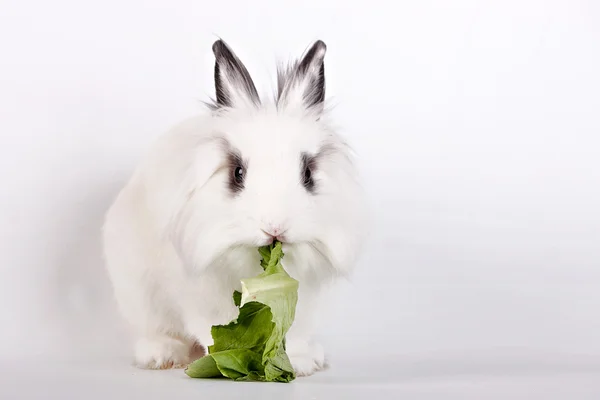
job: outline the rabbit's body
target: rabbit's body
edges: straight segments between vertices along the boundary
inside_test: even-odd
[[[215,43],[217,103],[212,113],[186,121],[158,139],[108,212],[104,228],[104,242],[107,267],[121,312],[133,329],[136,340],[135,359],[139,367],[160,368],[185,365],[191,361],[191,353],[197,343],[206,346],[211,344],[210,326],[230,322],[238,314],[232,299],[232,291],[240,289],[240,280],[261,273],[257,248],[276,239],[283,241],[284,267],[301,284],[295,321],[287,336],[287,352],[297,373],[307,375],[323,367],[325,361],[322,349],[312,341],[314,319],[322,293],[336,277],[352,270],[362,239],[363,205],[361,192],[346,144],[323,122],[321,94],[308,104],[319,81],[311,73],[318,73],[324,54],[324,45],[320,42],[305,57],[306,71],[302,72],[300,63],[285,76],[278,101],[271,105],[262,105],[242,64],[221,41]]]

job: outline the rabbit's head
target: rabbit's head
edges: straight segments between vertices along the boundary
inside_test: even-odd
[[[342,272],[351,268],[363,237],[363,198],[349,147],[327,123],[324,107],[325,91],[324,62],[326,47],[322,41],[315,42],[300,60],[278,73],[278,88],[276,100],[266,103],[262,101],[246,68],[226,44],[220,40],[214,44],[216,98],[210,106],[211,114],[202,130],[207,132],[187,150],[194,158],[184,163],[196,172],[187,178],[185,198],[174,222],[176,246],[197,264],[212,261],[220,254],[233,248],[255,248],[269,243],[276,239],[283,242],[286,254],[308,264],[316,257],[327,270]]]

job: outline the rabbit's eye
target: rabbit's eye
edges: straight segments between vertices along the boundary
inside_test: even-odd
[[[228,162],[229,164],[229,169],[228,186],[230,191],[235,194],[241,192],[244,188],[244,184],[247,167],[246,163],[244,163],[240,155],[236,153],[230,153]]]
[[[313,177],[313,171],[315,162],[313,158],[303,153],[301,160],[302,173],[301,180],[303,185],[308,192],[313,193],[315,188],[315,183]]]
[[[306,167],[304,171],[304,181],[305,185],[310,184],[310,183],[312,180],[312,175],[311,171],[309,167]]]
[[[239,166],[235,168],[234,173],[234,179],[235,179],[237,183],[241,184],[243,183],[244,175],[244,169],[241,167]]]
[[[242,191],[244,188],[244,179],[245,171],[244,167],[240,164],[234,164],[232,168],[232,173],[230,179],[229,186],[231,191],[235,193]]]

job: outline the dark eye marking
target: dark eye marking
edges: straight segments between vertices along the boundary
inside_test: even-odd
[[[315,173],[317,172],[319,165],[330,157],[334,157],[340,150],[334,144],[328,143],[324,143],[316,153],[317,154],[311,154],[307,152],[303,152],[301,155],[300,166],[300,180],[305,189],[311,194],[315,195],[317,192],[319,180],[315,180]]]
[[[303,153],[301,156],[301,181],[306,190],[313,195],[315,192],[315,186],[314,173],[317,167],[316,162],[316,156],[309,155],[308,153]]]
[[[231,192],[235,194],[239,193],[244,189],[244,185],[245,179],[247,172],[247,166],[238,152],[231,151],[227,153],[228,173],[228,187]]]

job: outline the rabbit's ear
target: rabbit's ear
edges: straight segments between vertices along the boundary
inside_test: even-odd
[[[244,105],[250,105],[259,106],[261,102],[258,93],[251,77],[245,66],[237,57],[228,45],[222,40],[218,40],[213,44],[212,49],[216,59],[215,64],[214,74],[216,94],[216,107],[240,107]]]
[[[278,96],[277,101],[278,107],[294,107],[301,106],[308,109],[322,111],[325,97],[325,88],[324,59],[327,47],[323,41],[317,40],[309,49],[301,59],[285,71],[280,69],[278,72]]]

